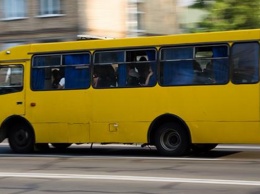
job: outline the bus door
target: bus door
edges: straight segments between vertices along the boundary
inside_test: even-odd
[[[1,65],[0,68],[0,92],[1,98],[0,102],[1,110],[1,117],[2,115],[1,121],[12,115],[24,115],[25,111],[25,95],[23,91],[24,85],[23,78],[24,70],[24,66],[20,64],[12,64],[8,65]]]
[[[31,88],[28,92],[27,99],[27,104],[26,114],[34,128],[36,136],[36,143],[85,143],[89,141],[90,112],[89,108],[90,104],[89,96],[90,74],[89,62],[90,58],[90,54],[85,52],[83,53],[79,53],[35,55],[32,60],[31,83]]]

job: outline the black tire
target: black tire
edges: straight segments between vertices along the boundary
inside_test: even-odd
[[[35,138],[33,130],[31,127],[25,124],[21,123],[18,124],[15,125],[14,124],[8,133],[8,140],[10,147],[14,152],[19,153],[30,153],[34,151]]]
[[[181,156],[185,155],[189,152],[190,148],[190,140],[189,135],[186,129],[180,125],[176,123],[166,123],[159,128],[155,135],[155,145],[160,154],[166,156]]]
[[[201,153],[208,152],[216,147],[218,144],[192,144],[192,148],[191,146],[193,152],[197,153]]]
[[[52,143],[51,145],[55,148],[59,150],[65,150],[66,149],[72,145],[71,143]]]

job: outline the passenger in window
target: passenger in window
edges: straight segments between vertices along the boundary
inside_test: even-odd
[[[194,72],[199,73],[203,72],[202,71],[202,69],[199,63],[198,61],[197,63],[196,59],[193,64],[193,66]]]
[[[107,65],[105,71],[106,72],[105,75],[106,85],[109,87],[116,87],[117,85],[117,77],[116,72],[112,65]]]
[[[93,87],[97,88],[101,88],[116,87],[116,74],[114,68],[110,65],[98,65],[94,67],[93,82]]]
[[[146,78],[145,83],[141,83],[142,86],[149,86],[150,84],[150,82],[151,78],[154,74],[150,65],[149,68],[146,72],[148,72],[145,74],[147,74]]]
[[[211,61],[207,63],[206,67],[203,71],[204,74],[206,78],[206,84],[216,83],[216,81],[214,77],[213,62],[214,61]]]
[[[102,76],[104,73],[103,74],[103,69],[101,65],[98,65],[94,66],[93,78],[92,83],[92,84],[94,88],[99,88],[103,87],[102,80]]]
[[[140,75],[140,85],[143,86],[148,86],[150,82],[151,78],[152,77],[154,73],[153,72],[150,64],[146,63],[143,63],[139,65],[138,70],[138,71]],[[142,57],[138,60],[141,61],[147,61],[145,57]]]
[[[62,77],[59,83],[58,89],[64,89],[65,87],[65,79],[66,78]]]
[[[52,87],[55,89],[64,89],[65,85],[65,78],[63,77],[62,76],[60,71],[56,69],[52,71],[53,79]]]
[[[92,84],[94,88],[97,88],[98,86],[99,78],[97,73],[94,73],[93,76],[93,84]]]
[[[129,68],[128,70],[127,85],[128,86],[140,86],[140,76],[137,69],[136,69],[135,65],[131,64],[130,64],[128,68]]]
[[[203,84],[205,81],[205,79],[202,73],[203,72],[201,67],[198,61],[194,60],[196,61],[193,61],[193,65],[194,77],[193,83],[196,84]]]

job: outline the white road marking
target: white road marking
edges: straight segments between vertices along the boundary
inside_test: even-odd
[[[234,144],[235,145],[229,144],[221,144],[219,145],[215,148],[222,149],[242,149],[240,150],[247,149],[260,150],[260,145],[254,145],[250,144],[252,145],[248,144],[243,145],[239,144],[240,145]]]
[[[123,181],[156,182],[178,183],[204,184],[209,184],[230,185],[252,186],[260,186],[260,181],[235,180],[213,179],[206,179],[184,178],[180,178],[162,177],[130,176],[126,176],[104,175],[92,175],[70,174],[62,174],[40,173],[20,173],[4,172],[0,172],[0,177],[19,178],[33,178],[54,179],[78,179],[105,180]]]

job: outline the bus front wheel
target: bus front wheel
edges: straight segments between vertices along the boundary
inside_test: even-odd
[[[188,134],[186,130],[180,125],[176,123],[166,123],[159,128],[155,135],[155,145],[157,149],[161,155],[170,156],[181,156],[187,154],[190,149],[190,142]]]
[[[10,131],[8,135],[8,140],[10,147],[14,152],[19,153],[28,153],[33,152],[34,149],[35,139],[33,131],[29,126],[21,123],[20,123],[11,127]]]

